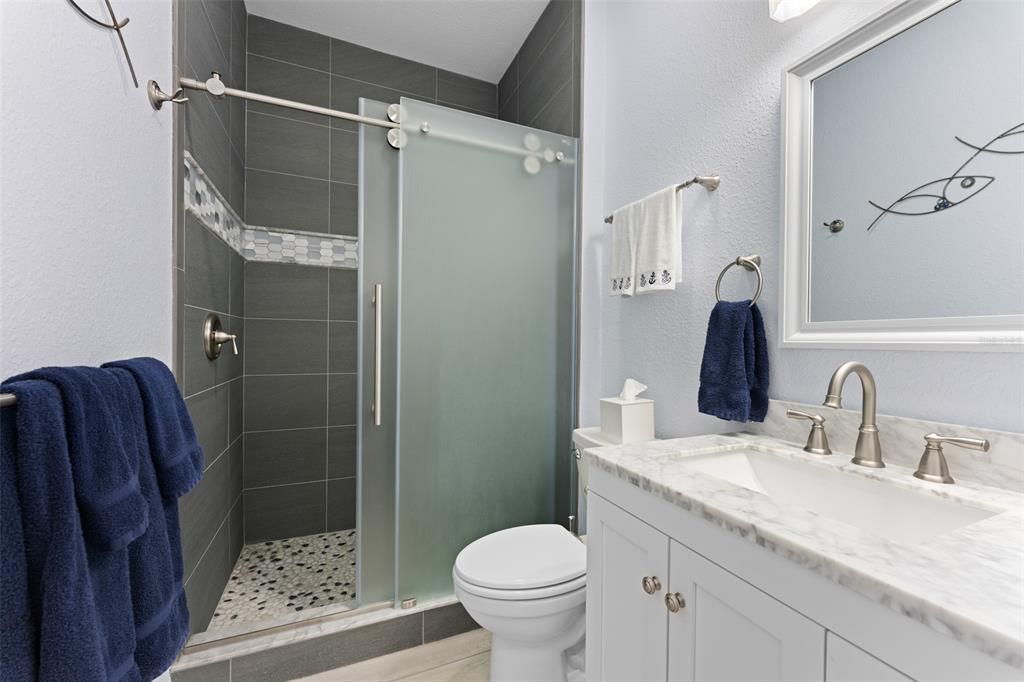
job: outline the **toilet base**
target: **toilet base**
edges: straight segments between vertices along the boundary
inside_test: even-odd
[[[527,680],[534,682],[567,682],[567,671],[565,650],[554,647],[521,646],[492,635],[490,661],[490,682],[523,682]]]

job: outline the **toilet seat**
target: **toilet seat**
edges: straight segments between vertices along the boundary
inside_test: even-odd
[[[503,601],[520,601],[542,599],[564,595],[586,587],[586,575],[581,576],[569,581],[539,588],[519,589],[506,589],[483,587],[467,581],[457,574],[454,577],[456,585],[466,592],[470,594],[485,598]]]
[[[584,587],[586,579],[586,548],[580,540],[558,524],[537,524],[506,529],[483,537],[466,546],[456,558],[453,575],[466,591],[479,596],[502,600],[516,600],[535,599],[565,594]]]

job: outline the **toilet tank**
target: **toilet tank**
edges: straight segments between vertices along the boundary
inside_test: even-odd
[[[602,435],[600,427],[590,427],[573,430],[573,483],[575,491],[575,511],[576,521],[575,528],[571,529],[582,538],[586,533],[586,507],[587,473],[585,464],[581,456],[584,449],[607,446],[617,444]]]

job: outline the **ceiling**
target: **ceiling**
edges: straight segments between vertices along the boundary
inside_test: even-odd
[[[547,4],[547,0],[246,0],[246,8],[253,14],[494,83],[500,79]]]

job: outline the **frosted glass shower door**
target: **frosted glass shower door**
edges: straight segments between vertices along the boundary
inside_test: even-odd
[[[576,168],[576,139],[402,98],[403,128],[408,140],[400,153],[400,207],[398,365],[397,599],[425,599],[452,594],[452,564],[461,547],[488,533],[514,525],[555,522],[556,469],[560,459],[568,461],[572,425],[574,316],[573,311]]]

